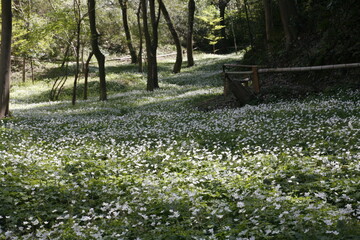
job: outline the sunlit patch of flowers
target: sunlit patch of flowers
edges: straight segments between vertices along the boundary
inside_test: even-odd
[[[340,239],[360,237],[360,91],[341,92],[335,96],[322,96],[302,101],[281,102],[233,109],[225,109],[206,112],[199,111],[191,104],[195,96],[206,96],[219,93],[221,89],[208,86],[201,89],[169,88],[152,93],[137,91],[122,93],[110,97],[109,102],[82,101],[75,107],[69,107],[69,103],[63,102],[30,104],[24,105],[13,103],[15,118],[0,121],[0,239],[299,239]]]

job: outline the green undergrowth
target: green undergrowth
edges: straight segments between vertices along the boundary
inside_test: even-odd
[[[312,95],[300,100],[277,101],[268,104],[200,111],[197,104],[219,96],[222,91],[221,75],[216,73],[224,62],[235,61],[239,56],[199,55],[196,67],[184,69],[180,75],[161,72],[161,89],[154,92],[147,92],[140,88],[143,83],[109,94],[109,101],[99,103],[96,96],[73,107],[67,99],[54,102],[42,101],[37,92],[29,103],[21,94],[27,86],[15,86],[11,106],[14,117],[0,121],[0,239],[211,239],[357,239],[360,235],[360,197],[358,189],[360,182],[360,92],[356,90],[343,90],[333,94]]]

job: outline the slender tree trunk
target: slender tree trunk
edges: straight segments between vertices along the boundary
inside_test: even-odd
[[[187,42],[187,55],[188,67],[194,66],[193,49],[193,37],[194,27],[195,11],[196,7],[195,2],[195,0],[189,0],[188,5],[188,10],[189,8],[188,15],[188,23]]]
[[[69,75],[69,69],[68,62],[66,62],[65,69],[65,75],[62,79],[59,84],[58,90],[55,97],[55,100],[58,100],[61,93],[63,91],[64,87]]]
[[[80,52],[81,44],[80,40],[81,34],[81,25],[82,19],[81,14],[80,3],[81,5],[81,0],[74,0],[74,9],[75,17],[77,22],[76,37],[76,43],[75,50],[76,64],[75,75],[74,79],[73,92],[72,101],[72,105],[74,105],[76,104],[77,92],[77,83],[79,78],[80,70]]]
[[[273,27],[274,27],[273,23],[272,6],[272,0],[263,0],[264,7],[265,21],[266,33],[266,37],[267,43],[271,42],[273,33]]]
[[[279,0],[279,6],[281,18],[286,40],[286,48],[288,49],[297,36],[296,24],[297,18],[297,13],[296,6],[294,0]]]
[[[220,25],[224,26],[220,31],[222,39],[219,42],[219,48],[221,52],[225,52],[227,47],[226,46],[226,42],[227,40],[226,35],[226,31],[225,24],[226,26],[225,19],[225,14],[226,8],[229,2],[229,0],[219,0],[218,5],[220,13],[220,19],[221,17]]]
[[[236,55],[238,52],[237,42],[235,29],[234,28],[234,23],[232,19],[231,28],[233,36],[233,39],[235,51]]]
[[[100,50],[98,41],[99,35],[96,28],[96,17],[95,8],[96,4],[95,0],[88,0],[88,12],[90,24],[91,36],[91,41],[92,51],[94,54],[98,62],[99,71],[100,85],[100,100],[104,101],[107,100],[106,78],[105,65],[105,57]]]
[[[63,72],[65,68],[65,76],[63,77],[58,77],[54,82],[52,88],[50,92],[50,100],[52,101],[57,100],[57,99],[61,92],[62,88],[66,81],[68,76],[68,58],[72,40],[71,38],[66,48],[65,49],[64,56],[60,68]]]
[[[9,95],[11,68],[11,49],[12,27],[12,0],[1,0],[2,7],[1,11],[2,13],[1,17],[2,23],[1,39],[0,68],[0,119],[5,117],[9,115]]]
[[[254,41],[252,32],[251,28],[250,23],[249,13],[247,0],[244,0],[244,7],[247,21],[248,29],[250,40],[251,48],[255,47],[254,46]]]
[[[81,72],[83,73],[85,72],[85,68],[84,55],[85,48],[84,46],[84,42],[82,42],[81,45],[82,45],[81,52],[81,61],[80,59],[81,65]]]
[[[138,61],[136,52],[133,46],[132,41],[131,35],[128,22],[128,16],[127,12],[128,6],[128,0],[119,0],[119,2],[121,7],[122,13],[123,25],[126,37],[127,43],[128,48],[130,53],[131,59],[131,63],[136,64]]]
[[[152,71],[153,79],[154,83],[154,87],[155,89],[159,88],[158,75],[157,57],[158,39],[158,28],[160,17],[160,8],[157,15],[156,14],[155,0],[149,0],[149,5],[150,15],[152,30],[152,39],[153,37],[152,46],[152,66],[153,64]]]
[[[152,44],[150,32],[148,25],[148,18],[147,13],[148,9],[147,4],[147,0],[141,0],[142,9],[143,21],[143,26],[145,38],[146,45],[147,61],[147,90],[149,91],[153,91],[154,89],[153,70],[152,57],[153,59],[152,48]]]
[[[154,85],[151,72],[152,72],[150,61],[151,55],[151,39],[148,22],[147,11],[147,0],[141,0],[142,13],[143,17],[143,25],[145,38],[146,50],[146,58],[148,63],[147,66],[147,80],[146,89],[149,91],[154,91]]]
[[[93,55],[93,52],[90,52],[90,53],[84,67],[84,88],[83,99],[86,100],[88,99],[88,81],[89,69],[89,65]]]
[[[139,45],[138,62],[138,70],[139,72],[143,72],[143,56],[142,58],[143,52],[143,33],[141,23],[141,12],[142,4],[140,1],[137,13],[137,20],[139,35]]]
[[[157,29],[158,23],[159,18],[156,18],[155,4],[155,0],[149,0],[150,4],[149,6],[152,32],[151,33],[148,25],[147,6],[147,0],[141,0],[143,17],[143,25],[146,44],[147,60],[147,90],[152,91],[157,88],[159,88],[158,80],[157,63],[157,54],[158,36]]]
[[[22,82],[25,83],[26,79],[26,58],[27,57],[23,56],[22,67]]]
[[[173,71],[174,73],[178,73],[181,71],[182,61],[183,59],[182,54],[182,50],[180,40],[173,24],[169,14],[164,3],[163,4],[163,0],[158,0],[159,6],[163,14],[166,21],[171,34],[175,43],[177,51],[176,61],[174,66]]]
[[[32,82],[34,85],[34,70],[33,63],[33,59],[34,58],[30,57],[30,61],[31,75]]]

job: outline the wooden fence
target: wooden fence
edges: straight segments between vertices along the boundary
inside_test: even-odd
[[[260,89],[261,87],[259,73],[269,73],[292,72],[296,72],[313,71],[335,69],[356,68],[360,67],[360,63],[351,63],[349,64],[345,64],[325,65],[321,66],[299,67],[275,68],[267,68],[263,66],[255,65],[228,64],[223,64],[224,90],[224,96],[228,95],[231,90],[237,98],[242,102],[246,99],[250,98],[252,93],[258,94],[260,93]],[[245,89],[249,87],[249,82],[252,82],[252,92]],[[247,71],[239,71],[240,68],[251,69]],[[240,100],[239,97],[240,96],[245,94],[249,94],[244,99],[243,95]]]

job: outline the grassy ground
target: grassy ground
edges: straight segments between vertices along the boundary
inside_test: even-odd
[[[14,117],[0,122],[0,239],[358,239],[360,235],[360,141],[360,92],[356,90],[341,91],[333,95],[316,95],[300,100],[282,101],[238,108],[201,111],[195,106],[221,94],[222,84],[219,72],[222,63],[236,60],[238,56],[199,55],[195,67],[186,69],[179,75],[170,74],[171,64],[166,61],[161,63],[161,89],[152,93],[144,91],[145,79],[132,66],[115,64],[108,67],[110,94],[108,102],[98,102],[94,81],[90,99],[71,107],[68,94],[55,102],[46,101],[51,80],[38,82],[33,86],[29,84],[17,84],[12,87],[12,109]]]

